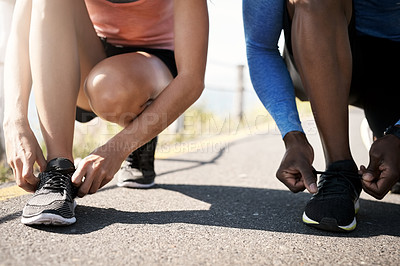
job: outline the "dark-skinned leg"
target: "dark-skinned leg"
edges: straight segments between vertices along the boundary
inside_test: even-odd
[[[361,192],[361,182],[357,174],[358,169],[352,158],[349,145],[348,122],[348,106],[352,72],[352,57],[348,32],[348,26],[351,20],[352,8],[352,0],[309,0],[290,0],[289,8],[292,15],[292,43],[294,58],[307,94],[311,104],[323,147],[328,171],[321,175],[318,184],[318,192],[314,194],[306,206],[303,216],[303,222],[307,224],[324,230],[346,232],[354,230],[357,224],[355,214],[358,209],[358,199]]]
[[[327,166],[336,161],[352,159],[349,146],[348,123],[348,98],[351,81],[352,65],[351,53],[348,32],[348,25],[351,19],[352,9],[352,0],[320,0],[316,1],[290,0],[288,4],[289,13],[292,17],[292,42],[294,58],[310,101],[323,146]]]

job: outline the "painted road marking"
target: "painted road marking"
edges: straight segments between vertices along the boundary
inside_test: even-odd
[[[0,190],[0,201],[3,201],[11,198],[18,197],[24,195],[29,194],[29,192],[27,192],[21,188],[15,185],[15,186],[8,187],[1,189]]]

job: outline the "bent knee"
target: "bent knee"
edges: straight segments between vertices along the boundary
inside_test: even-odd
[[[86,80],[84,89],[90,104],[95,113],[106,120],[120,124],[126,123],[120,121],[132,120],[144,110],[148,101],[150,100],[150,94],[145,92],[147,91],[138,85],[141,84],[140,80],[136,79],[136,84],[129,80],[133,77],[129,77],[117,69],[98,64],[89,74]]]

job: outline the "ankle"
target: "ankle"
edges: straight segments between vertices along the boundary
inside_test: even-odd
[[[333,162],[327,163],[326,169],[329,171],[343,171],[341,170],[350,171],[358,171],[358,168],[354,160],[352,159],[345,159],[343,160],[338,160]]]
[[[327,167],[332,164],[341,161],[350,161],[354,162],[354,160],[350,152],[351,151],[341,152],[334,154],[325,152],[325,162]]]
[[[73,156],[69,154],[65,153],[66,154],[59,153],[55,154],[51,154],[49,153],[47,157],[47,162],[49,162],[55,159],[66,159],[73,163],[74,161]]]

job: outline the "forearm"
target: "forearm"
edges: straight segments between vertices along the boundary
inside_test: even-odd
[[[30,1],[19,0],[16,4],[13,17],[12,26],[7,46],[4,71],[4,111],[4,124],[7,124],[11,122],[18,122],[27,123],[28,104],[32,83],[29,58],[29,36],[30,18],[31,7],[30,5]]]
[[[275,51],[254,47],[248,44],[248,61],[252,83],[255,90],[259,98],[275,121],[283,137],[290,131],[303,131],[299,118],[295,100],[294,89],[290,77],[281,57],[276,49]]]

